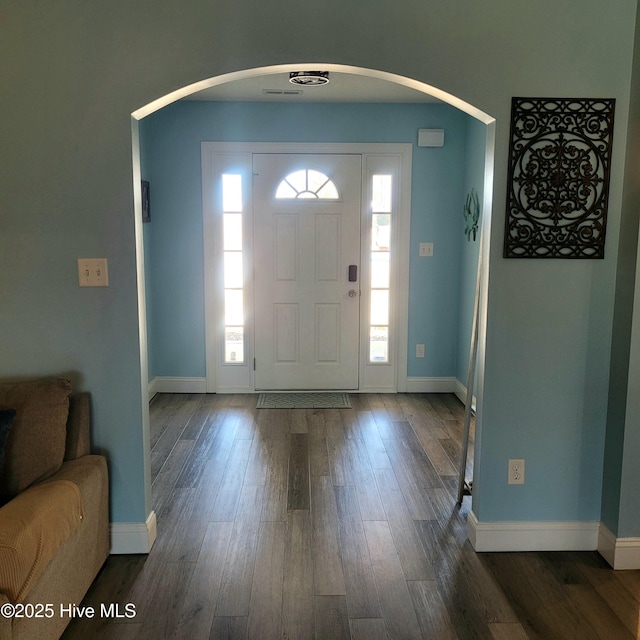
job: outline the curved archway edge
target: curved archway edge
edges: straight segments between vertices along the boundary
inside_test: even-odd
[[[494,122],[494,118],[476,107],[455,96],[435,87],[416,80],[388,72],[372,69],[334,63],[312,62],[275,65],[254,68],[223,74],[188,85],[159,98],[138,109],[131,114],[134,119],[139,120],[176,101],[185,98],[194,93],[213,87],[240,80],[261,76],[272,75],[297,71],[302,67],[309,68],[320,68],[326,71],[340,73],[348,73],[377,79],[401,85],[406,87],[432,96],[457,108],[487,125]]]

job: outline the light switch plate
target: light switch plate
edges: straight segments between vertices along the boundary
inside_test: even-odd
[[[84,287],[105,287],[109,286],[108,279],[108,264],[106,258],[88,259],[90,258],[80,258],[78,261],[78,272],[79,286]]]
[[[429,243],[421,242],[419,245],[419,255],[422,257],[432,257],[434,254],[434,243]]]

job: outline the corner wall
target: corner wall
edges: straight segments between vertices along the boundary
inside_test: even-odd
[[[640,311],[638,307],[638,269],[640,265],[638,258],[638,237],[640,214],[640,75],[640,16],[636,16],[636,45],[634,50],[629,117],[629,131],[623,195],[623,210],[617,266],[611,359],[611,377],[609,387],[602,506],[602,521],[613,535],[623,538],[640,535],[640,512],[637,508],[637,488],[640,484],[637,461],[640,456],[640,441],[637,435],[638,408],[637,399],[640,395],[640,382],[638,341],[640,332]]]

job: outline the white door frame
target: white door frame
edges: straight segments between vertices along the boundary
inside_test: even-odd
[[[224,364],[220,320],[223,290],[220,209],[215,196],[217,188],[215,176],[239,166],[247,177],[243,197],[246,204],[244,214],[245,226],[249,233],[245,233],[245,274],[253,274],[251,237],[252,221],[252,209],[250,177],[252,173],[252,154],[259,153],[360,154],[363,161],[362,192],[361,285],[363,289],[361,299],[360,392],[390,392],[407,390],[409,261],[410,249],[411,180],[412,143],[296,143],[202,142],[203,221],[207,392],[230,393],[255,392],[253,373],[253,345],[252,278],[246,278],[245,295],[246,302],[245,363]],[[391,322],[395,328],[390,347],[390,364],[368,363],[367,348],[369,295],[365,285],[368,281],[368,261],[370,242],[368,222],[370,195],[368,191],[369,175],[377,172],[393,173],[397,178],[397,215],[392,230],[392,262],[395,273],[391,307]]]
[[[354,282],[348,282],[348,265],[361,265],[362,156],[358,154],[287,154],[253,154],[254,252],[254,315],[261,320],[254,325],[254,382],[256,390],[348,390],[359,389],[360,325],[360,269]],[[290,174],[310,169],[322,174],[336,190],[330,197],[297,197],[295,192],[279,198],[276,193]]]

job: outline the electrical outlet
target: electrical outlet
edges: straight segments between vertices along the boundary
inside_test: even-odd
[[[510,459],[508,462],[508,484],[525,484],[525,459]]]
[[[423,344],[416,344],[416,358],[424,358],[425,356],[425,345]]]

